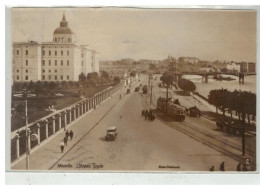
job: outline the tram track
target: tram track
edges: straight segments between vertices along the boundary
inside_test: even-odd
[[[175,123],[177,122],[168,122],[161,118],[162,117],[157,116],[158,119],[165,124],[175,129],[180,132],[181,132],[199,142],[210,147],[211,148],[225,155],[230,157],[235,160],[239,162],[244,162],[244,160],[243,156],[241,156],[240,152],[240,148],[228,143],[215,138],[211,134],[211,133],[201,131],[192,127],[186,122],[185,123],[181,122]],[[255,160],[255,155],[252,154],[254,153],[247,153],[252,159],[252,165],[255,169],[256,164]]]
[[[232,144],[227,142],[224,141],[226,140],[222,140],[218,138],[214,135],[208,131],[204,130],[203,131],[200,129],[196,128],[191,124],[187,122],[178,122],[181,124],[188,127],[193,130],[199,132],[205,136],[206,136],[222,143],[226,143],[224,144],[227,145],[239,151],[240,151],[242,146],[237,144],[233,142]],[[246,148],[246,153],[250,156],[252,157],[255,156],[255,152],[251,151],[253,150],[247,149]]]

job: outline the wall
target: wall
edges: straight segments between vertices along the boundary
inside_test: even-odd
[[[36,81],[40,80],[41,74],[40,68],[41,51],[41,47],[40,45],[36,43],[32,44],[28,43],[22,43],[18,44],[13,44],[13,77],[14,81],[21,82],[25,82]],[[19,55],[17,55],[17,50],[19,51]],[[26,50],[28,51],[28,55],[26,55]],[[26,65],[26,61],[28,62]],[[17,77],[18,75],[19,79]],[[28,79],[25,78],[27,77]]]

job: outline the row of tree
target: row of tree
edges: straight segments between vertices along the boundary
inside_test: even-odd
[[[52,82],[42,81],[32,82],[34,81],[28,82],[15,82],[13,85],[13,92],[22,91],[23,89],[27,89],[27,91],[30,91],[36,94],[41,93],[45,93],[53,90],[57,90],[76,89],[85,88],[94,86],[120,82],[120,78],[119,77],[115,77],[112,81],[109,77],[108,73],[104,71],[99,76],[97,72],[89,73],[86,75],[82,72],[79,76],[79,81],[60,81]]]
[[[180,79],[178,82],[178,86],[183,90],[189,94],[191,92],[196,90],[196,86],[192,81],[185,79]],[[176,83],[176,75],[175,77],[171,74],[169,72],[165,72],[160,78],[161,82],[162,81],[164,87],[165,83],[167,87],[172,86],[173,86],[174,82],[173,84],[174,80]]]
[[[256,94],[247,91],[235,90],[232,92],[226,89],[217,89],[215,90],[211,90],[208,96],[208,102],[216,107],[216,112],[218,112],[218,109],[221,109],[224,116],[226,111],[230,112],[231,118],[232,116],[232,111],[235,111],[239,118],[239,120],[244,119],[247,114],[248,121],[250,125],[250,115],[254,116],[252,117],[254,118],[256,114]]]

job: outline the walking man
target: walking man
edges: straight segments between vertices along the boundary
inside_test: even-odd
[[[241,163],[238,163],[236,170],[239,171],[241,171]]]
[[[208,170],[210,171],[214,171],[214,165]]]
[[[223,161],[220,165],[220,171],[225,171],[224,164],[224,163]]]
[[[145,120],[147,120],[147,114],[148,116],[147,109],[144,113],[145,116]]]
[[[65,134],[65,135],[68,139],[69,135],[68,129]]]
[[[67,146],[68,137],[65,136],[63,140],[64,141],[64,145]]]
[[[61,153],[63,153],[64,149],[64,142],[61,142],[60,146],[61,150]]]
[[[69,134],[70,136],[71,141],[73,137],[73,131],[71,130]]]

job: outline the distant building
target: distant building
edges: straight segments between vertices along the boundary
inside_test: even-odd
[[[123,64],[132,64],[134,61],[134,59],[129,59],[131,58],[127,59],[122,59],[119,61]]]
[[[188,63],[195,64],[199,62],[199,59],[195,57],[181,57],[180,56],[179,61]]]
[[[233,62],[226,65],[228,66],[226,67],[228,71],[236,72],[240,72],[240,68],[242,67],[238,64]]]
[[[149,67],[149,64],[142,63],[138,63],[134,65],[133,68],[135,71],[140,72],[144,71],[148,71]]]
[[[100,65],[100,71],[104,71],[108,72],[115,71],[115,68],[114,61],[100,61],[99,67]]]
[[[125,71],[110,71],[112,72],[108,72],[110,78],[113,79],[115,78],[113,77],[118,77],[122,79],[122,78],[126,78],[127,76],[127,72]]]
[[[243,62],[239,64],[241,65],[240,66],[241,72],[245,72],[254,73],[256,72],[256,63],[252,62]]]
[[[75,35],[72,31],[68,26],[66,19],[64,14],[60,23],[60,27],[55,29],[53,35],[53,41],[49,42],[45,42],[39,43],[34,41],[24,42],[13,42],[13,81],[16,82],[43,81],[77,81],[80,73],[82,72],[86,74],[93,72],[99,72],[99,62],[98,53],[90,48],[86,45],[81,45],[75,42]]]
[[[249,72],[254,73],[256,72],[256,63],[250,62],[246,65],[248,65],[248,72],[251,73]]]

